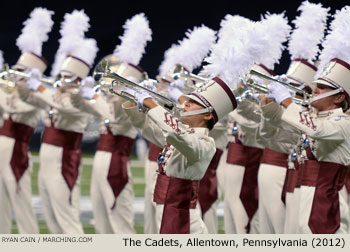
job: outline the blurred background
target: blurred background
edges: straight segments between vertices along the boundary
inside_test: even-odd
[[[53,29],[49,34],[49,41],[44,43],[42,55],[52,64],[58,45],[60,24],[65,13],[69,13],[76,9],[84,9],[86,14],[90,17],[90,29],[85,36],[96,39],[99,49],[95,64],[103,57],[113,52],[114,48],[120,43],[119,37],[123,34],[123,23],[134,15],[143,12],[148,17],[153,34],[152,41],[146,46],[146,53],[141,61],[140,66],[147,71],[149,76],[153,79],[158,72],[158,68],[163,59],[164,52],[174,43],[183,38],[186,31],[202,24],[218,31],[220,22],[226,14],[240,15],[256,21],[260,20],[261,15],[267,12],[274,13],[284,12],[293,28],[292,20],[298,15],[297,9],[302,1],[293,0],[287,1],[275,0],[254,1],[250,0],[238,1],[188,1],[179,0],[175,1],[136,1],[132,0],[104,1],[68,1],[62,0],[58,1],[40,0],[13,0],[9,1],[2,1],[0,20],[1,27],[0,36],[0,49],[4,54],[5,62],[12,66],[20,56],[20,52],[16,45],[16,39],[20,35],[23,23],[35,7],[44,7],[55,12],[53,19],[55,23]],[[81,183],[82,193],[81,210],[81,217],[86,233],[93,233],[93,217],[91,211],[91,204],[89,200],[89,190],[93,155],[95,151],[99,135],[97,122],[91,121],[88,131],[84,134],[83,147],[84,156]],[[134,148],[133,153],[132,172],[134,181],[135,199],[135,228],[138,233],[143,233],[143,208],[144,176],[142,158],[147,148],[142,138]],[[38,218],[42,234],[48,232],[43,219],[37,185],[37,174],[39,167],[37,155],[40,147],[40,140],[42,125],[38,125],[30,145],[33,157],[33,202]],[[350,4],[350,0],[330,0],[326,1],[309,1],[316,3],[321,3],[326,7],[330,7],[332,13],[346,5]],[[275,74],[282,74],[286,72],[290,62],[290,54],[285,50],[279,64],[275,68]],[[220,232],[222,232],[222,209],[219,208]],[[50,65],[44,74],[49,75],[51,70]],[[13,233],[18,232],[14,221]]]

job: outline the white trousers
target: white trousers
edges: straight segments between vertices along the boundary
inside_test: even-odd
[[[242,202],[240,196],[243,180],[245,170],[244,166],[226,163],[225,172],[225,186],[224,193],[225,191],[224,202],[224,225],[225,233],[232,234],[242,234],[246,233],[246,227],[249,221],[249,218]],[[251,233],[258,233],[258,222],[256,218],[258,218],[257,214],[255,214],[250,224]]]
[[[39,229],[35,214],[32,205],[32,198],[31,179],[32,167],[29,152],[29,166],[19,181],[18,186],[16,180],[16,179],[13,173],[10,163],[15,142],[15,139],[4,136],[0,136],[0,151],[1,155],[0,174],[0,233],[4,234],[11,233],[12,223],[12,211],[13,211],[16,221],[19,233],[24,234],[35,234],[39,233]]]
[[[299,198],[300,188],[294,188],[294,193],[286,192],[286,197],[285,199],[286,203],[285,218],[284,229],[283,233],[288,234],[296,234],[297,232],[299,213],[299,205],[300,201]]]
[[[158,166],[157,162],[151,161],[147,157],[145,160],[144,169],[145,167],[145,185],[144,208],[144,233],[147,234],[155,234],[159,232],[159,231],[156,218],[156,204],[153,200],[154,190],[157,178],[157,174]]]
[[[130,166],[128,162],[128,175],[129,179],[128,182],[117,198],[115,207],[111,209],[115,201],[115,197],[112,189],[107,179],[109,169],[112,155],[112,153],[104,151],[97,151],[94,158],[91,185],[91,199],[92,201],[96,232],[102,234],[126,234],[135,233],[134,226],[134,212],[133,208],[134,196],[133,185]]]
[[[285,206],[281,199],[283,187],[285,179],[287,169],[284,167],[262,163],[259,168],[258,175],[259,201],[259,223],[260,233],[265,234],[282,234],[284,230],[285,216]]]
[[[297,229],[297,233],[307,234],[311,234],[312,232],[308,224],[312,208],[312,204],[314,199],[315,187],[307,186],[301,186],[300,189],[299,215],[299,219]],[[349,208],[348,204],[340,192],[338,192],[339,196],[340,212],[340,226],[336,233],[341,234],[348,233],[349,225]]]
[[[56,234],[64,233],[65,234],[84,234],[80,219],[80,212],[79,208],[80,194],[80,175],[78,178],[71,193],[62,174],[62,162],[63,148],[42,142],[39,155],[40,160],[39,179],[39,189],[42,202],[45,219],[50,232]],[[68,201],[71,195],[71,203]]]
[[[197,207],[194,209],[190,209],[190,234],[207,234],[208,232],[207,228],[202,220],[200,210],[197,203]],[[160,230],[163,212],[164,206],[163,204],[157,204],[156,206],[156,210],[157,230],[158,228],[157,232],[159,235]]]
[[[209,235],[210,234],[217,234],[218,232],[218,225],[217,208],[221,201],[222,196],[224,191],[224,169],[226,165],[227,153],[227,149],[225,149],[222,154],[216,171],[218,186],[217,191],[218,189],[218,198],[213,204],[207,211],[204,215],[203,218],[205,224],[208,230]]]

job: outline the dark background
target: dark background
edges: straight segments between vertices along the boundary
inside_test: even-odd
[[[143,11],[148,18],[153,33],[151,42],[147,45],[145,54],[140,64],[153,79],[158,72],[158,67],[162,60],[164,51],[177,41],[182,39],[186,30],[203,24],[215,30],[219,29],[221,19],[227,14],[238,14],[256,21],[260,19],[260,15],[267,12],[278,13],[285,11],[290,23],[298,14],[297,9],[302,1],[273,1],[269,0],[261,1],[242,0],[238,1],[212,1],[181,1],[134,1],[130,0],[106,1],[81,1],[25,0],[21,1],[15,0],[2,1],[0,19],[1,28],[0,43],[0,48],[4,53],[5,61],[11,65],[15,63],[20,55],[20,52],[16,45],[16,38],[20,35],[23,23],[28,17],[33,8],[38,6],[45,7],[55,12],[53,29],[49,34],[49,39],[43,46],[43,55],[52,64],[58,45],[60,23],[63,19],[64,14],[77,9],[83,9],[90,18],[90,30],[86,33],[86,37],[96,38],[99,49],[95,62],[96,64],[102,57],[113,52],[116,45],[120,43],[119,37],[123,34],[123,25],[126,20]],[[346,5],[350,5],[350,0],[330,0],[326,1],[310,1],[316,3],[322,2],[323,6],[330,7],[332,13]],[[289,53],[285,51],[279,65],[276,65],[275,72],[280,75],[287,70],[290,60]],[[49,67],[44,74],[49,74],[51,69]]]
[[[84,9],[86,14],[90,17],[90,30],[86,33],[86,37],[96,38],[99,49],[95,64],[104,56],[112,53],[116,45],[120,43],[119,37],[123,34],[123,23],[134,15],[143,12],[148,17],[153,34],[152,41],[146,46],[146,53],[142,59],[140,64],[153,79],[158,72],[158,67],[162,61],[164,52],[174,43],[183,38],[186,30],[203,24],[215,30],[219,29],[221,20],[227,14],[237,14],[251,19],[255,21],[260,20],[260,16],[268,11],[272,13],[280,13],[285,11],[291,25],[294,18],[298,15],[297,9],[302,1],[274,1],[270,0],[260,1],[245,0],[237,1],[222,1],[218,0],[200,1],[141,1],[122,0],[114,1],[81,1],[25,0],[21,1],[15,0],[3,0],[0,9],[0,48],[4,53],[5,62],[11,65],[15,63],[21,54],[16,45],[16,39],[20,35],[23,23],[29,16],[30,12],[36,7],[44,7],[55,12],[53,29],[49,34],[49,39],[43,46],[42,54],[52,65],[58,44],[60,24],[65,13],[69,13],[76,9]],[[94,153],[98,139],[98,124],[94,124],[88,132],[96,132],[96,137],[88,137],[88,134],[84,134],[82,148],[84,152]],[[331,0],[327,1],[310,1],[316,3],[322,2],[323,6],[330,7],[332,13],[346,5],[350,5],[350,0]],[[284,74],[290,64],[290,56],[285,49],[279,65],[274,68],[277,74]],[[43,124],[39,124],[31,141],[30,150],[39,151],[41,133]],[[51,68],[49,67],[44,74],[49,75]]]

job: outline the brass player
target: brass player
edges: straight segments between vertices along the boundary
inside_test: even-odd
[[[149,109],[147,116],[141,116],[134,104],[128,103],[123,105],[135,126],[140,129],[143,135],[147,139],[165,147],[159,157],[159,170],[154,195],[154,200],[157,204],[158,212],[161,222],[160,233],[207,233],[207,229],[201,219],[200,213],[196,206],[198,191],[198,181],[203,177],[210,162],[216,151],[214,140],[208,136],[208,132],[218,120],[222,118],[236,107],[236,101],[231,89],[225,83],[231,83],[232,87],[238,82],[239,73],[246,70],[256,59],[256,55],[248,53],[252,49],[249,42],[252,37],[246,35],[255,33],[254,27],[250,26],[243,30],[239,30],[232,36],[234,31],[230,30],[214,45],[211,56],[206,60],[211,63],[205,66],[204,71],[211,79],[206,81],[203,87],[186,96],[188,98],[178,120],[160,106],[144,92],[136,93],[138,107],[144,106]],[[223,52],[232,52],[241,48],[244,58],[231,54],[227,54]],[[241,44],[236,42],[244,40],[247,47],[242,48]],[[220,74],[220,78],[215,77]]]
[[[65,15],[60,31],[61,35],[60,46],[56,55],[56,60],[52,70],[52,75],[61,74],[61,87],[56,89],[46,87],[39,82],[35,83],[29,83],[28,87],[34,91],[29,92],[24,86],[21,90],[21,98],[28,103],[46,109],[45,126],[39,156],[40,160],[39,181],[39,190],[43,205],[45,219],[51,233],[82,234],[83,230],[80,220],[79,204],[80,194],[79,170],[81,157],[81,150],[80,146],[83,133],[87,127],[89,115],[75,108],[71,102],[71,93],[79,92],[79,83],[84,82],[94,61],[98,49],[95,40],[84,38],[84,33],[89,29],[89,17],[82,11],[75,10],[71,13]]]
[[[331,25],[331,30],[323,44],[324,48],[320,57],[320,71],[316,80],[311,103],[313,110],[309,111],[302,110],[299,106],[292,102],[291,95],[285,87],[275,83],[270,85],[271,97],[275,99],[276,103],[270,103],[262,107],[265,118],[277,123],[285,130],[292,132],[295,136],[288,141],[293,144],[290,160],[295,162],[301,174],[300,181],[299,211],[297,233],[347,233],[349,224],[349,212],[348,205],[339,192],[343,188],[348,171],[349,161],[349,117],[343,112],[349,109],[349,94],[350,58],[348,45],[344,42],[348,40],[346,35],[350,28],[346,20],[350,19],[350,6],[346,6],[337,12]],[[284,131],[276,130],[275,134],[276,138]],[[278,104],[284,106],[284,110]]]
[[[275,139],[267,135],[260,135],[264,140],[265,149],[261,164],[259,168],[259,193],[261,196],[259,199],[259,225],[261,233],[295,233],[292,230],[296,223],[295,219],[297,219],[296,203],[286,202],[293,199],[292,188],[292,181],[296,174],[296,169],[287,169],[289,149],[279,149],[279,144]],[[301,13],[293,22],[296,26],[289,40],[288,48],[292,61],[286,74],[286,80],[291,84],[307,91],[311,94],[311,84],[316,73],[317,69],[313,62],[318,53],[318,45],[321,41],[324,35],[326,21],[328,13],[328,8],[323,8],[321,4],[315,4],[305,1],[300,6],[298,9]],[[269,127],[267,123],[263,120],[262,127]],[[288,138],[287,132],[284,138]]]
[[[91,186],[91,194],[96,232],[101,234],[112,233],[135,233],[134,228],[134,213],[133,209],[134,199],[133,182],[131,177],[130,158],[131,152],[137,133],[136,129],[132,125],[130,120],[124,111],[121,106],[126,100],[120,97],[114,95],[101,93],[97,95],[87,89],[81,92],[78,96],[74,96],[73,99],[76,106],[83,111],[94,114],[101,120],[100,131],[101,133],[93,163]],[[113,54],[105,57],[109,64],[111,70],[121,76],[138,83],[148,76],[138,65],[145,50],[146,43],[151,40],[151,36],[152,32],[149,26],[148,21],[144,14],[140,13],[127,20],[124,26],[124,34],[121,38],[121,44],[117,46]],[[83,99],[81,97],[92,98],[92,94],[95,100]]]
[[[2,160],[0,171],[1,172],[0,179],[0,199],[1,205],[0,216],[0,233],[10,233],[12,225],[12,211],[14,213],[19,232],[28,234],[39,233],[39,229],[32,204],[32,195],[31,180],[32,166],[28,146],[35,128],[39,122],[41,110],[34,107],[23,102],[19,97],[17,90],[18,84],[26,82],[30,82],[35,75],[41,75],[45,70],[47,66],[47,62],[41,55],[43,42],[48,40],[47,34],[50,32],[53,24],[51,17],[54,13],[46,9],[38,7],[31,12],[30,18],[25,21],[22,33],[17,39],[16,43],[22,53],[16,64],[10,68],[14,70],[24,72],[30,76],[30,78],[24,79],[18,76],[14,76],[10,81],[13,81],[14,86],[7,84],[6,80],[2,80],[2,87],[0,91],[0,106],[6,113],[6,117],[3,125],[0,129],[0,149]]]

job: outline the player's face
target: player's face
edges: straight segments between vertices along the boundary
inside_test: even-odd
[[[205,120],[207,116],[208,118],[208,113],[204,113],[202,114],[198,114],[186,116],[182,116],[181,119],[182,121],[186,123],[191,127],[204,127],[205,125]],[[187,112],[192,111],[204,109],[204,107],[198,103],[190,99],[184,102],[184,107],[183,112]]]
[[[324,98],[317,100],[311,103],[311,105],[319,111],[325,111],[330,109],[334,109],[335,107],[334,105],[337,98],[339,94],[335,94],[337,95],[328,96]],[[329,86],[317,83],[313,90],[313,97],[316,97],[320,95],[334,90],[330,87]]]

